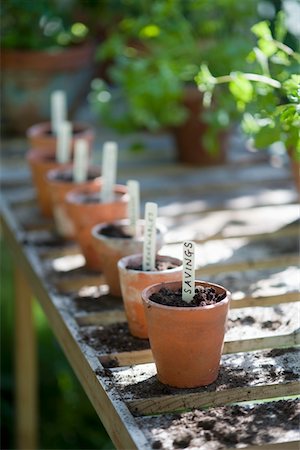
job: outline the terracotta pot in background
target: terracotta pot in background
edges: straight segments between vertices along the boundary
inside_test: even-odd
[[[38,123],[33,125],[27,129],[26,133],[30,148],[35,149],[39,149],[39,151],[52,151],[55,155],[56,151],[56,136],[52,134],[51,129],[51,122],[45,122],[43,123]],[[90,155],[92,152],[92,148],[95,137],[95,133],[93,129],[90,125],[83,123],[78,123],[74,122],[73,125],[73,133],[71,147],[72,153],[74,149],[74,144],[77,139],[83,139],[87,141],[89,145]]]
[[[128,202],[127,187],[124,185],[115,185],[114,191],[117,198],[116,200],[108,203],[105,203],[95,200],[100,198],[101,184],[101,180],[96,180],[93,184],[84,188],[78,187],[69,192],[66,196],[66,201],[67,213],[74,225],[76,232],[75,238],[78,243],[85,258],[87,268],[97,271],[101,271],[103,258],[95,248],[91,232],[92,227],[100,223],[126,218],[128,214]]]
[[[144,220],[138,221],[137,226],[140,231],[137,237],[113,237],[105,235],[104,232],[105,228],[112,225],[121,227],[128,236],[131,236],[129,224],[129,220],[127,219],[121,221],[109,222],[101,224],[97,224],[92,230],[93,241],[95,248],[101,256],[103,260],[103,264],[102,269],[111,293],[112,295],[121,296],[121,289],[118,268],[118,262],[122,257],[138,253],[142,253],[143,249],[143,244],[144,238],[143,234],[144,226]],[[163,244],[165,229],[163,226],[157,224],[156,247],[156,251],[159,251]]]
[[[55,156],[52,151],[45,151],[41,152],[38,148],[34,150],[30,150],[26,155],[26,159],[30,169],[34,186],[36,191],[38,204],[42,214],[46,217],[52,217],[53,215],[51,198],[46,179],[46,173],[52,169],[55,169],[59,167],[67,167],[71,164],[61,164],[57,162]]]
[[[100,167],[90,166],[88,169],[88,178],[85,182],[79,183],[74,182],[72,178],[72,167],[54,169],[47,172],[46,179],[47,184],[50,195],[55,225],[58,234],[67,239],[74,239],[76,233],[74,225],[68,214],[65,200],[66,194],[75,188],[78,187],[85,189],[89,185],[98,182],[97,186],[99,186],[100,176]]]
[[[2,74],[1,81],[2,113],[1,122],[3,131],[7,133],[19,133],[24,134],[27,128],[34,124],[48,120],[50,116],[50,96],[53,91],[61,89],[66,92],[70,120],[72,120],[79,107],[83,104],[90,89],[90,83],[95,74],[95,52],[96,44],[90,40],[81,44],[49,50],[1,49],[1,58]]]
[[[220,134],[219,143],[219,151],[214,155],[207,151],[203,142],[202,138],[208,129],[208,125],[201,119],[202,103],[202,97],[200,91],[195,87],[187,87],[185,91],[183,102],[188,111],[188,115],[186,121],[181,125],[172,128],[172,130],[176,146],[177,154],[177,158],[179,162],[200,166],[208,166],[222,164],[226,163],[226,149],[228,141],[228,133],[224,133]]]
[[[212,287],[219,293],[226,293],[226,297],[217,304],[201,307],[177,307],[165,306],[152,301],[148,298],[154,293],[165,287],[175,291],[182,286],[182,282],[175,281],[162,284],[158,284],[147,287],[142,293],[142,297],[144,305],[151,348],[157,369],[157,377],[162,383],[179,388],[190,388],[203,386],[213,383],[218,375],[224,341],[224,337],[231,294],[221,286],[206,282],[196,281],[196,286]]]
[[[169,262],[176,267],[164,270],[147,271],[130,269],[126,268],[129,266],[138,266],[142,264],[143,257],[142,253],[121,258],[118,262],[119,277],[126,316],[131,334],[136,337],[145,339],[148,338],[148,332],[144,309],[141,294],[145,288],[153,284],[161,283],[171,281],[180,281],[182,278],[182,261],[176,258],[170,256],[156,255],[156,262]]]

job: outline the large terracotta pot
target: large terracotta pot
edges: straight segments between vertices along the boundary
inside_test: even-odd
[[[128,218],[123,220],[98,224],[92,229],[93,240],[95,248],[103,260],[102,269],[111,294],[117,296],[122,296],[118,268],[118,262],[122,257],[143,252],[144,234],[144,220],[139,220],[137,224],[139,231],[138,236],[132,236],[130,232],[130,227]],[[157,223],[156,236],[156,251],[158,252],[162,246],[164,241],[165,227]],[[113,237],[105,234],[105,229],[112,225],[122,228],[127,237]]]
[[[166,306],[150,300],[152,294],[159,291],[163,287],[176,291],[183,283],[176,281],[162,284],[158,284],[147,287],[142,293],[148,329],[150,344],[157,370],[157,377],[162,383],[179,388],[191,388],[212,384],[218,376],[225,335],[227,317],[231,295],[226,289],[221,286],[206,282],[196,281],[196,286],[212,287],[219,293],[226,294],[225,298],[218,303],[209,306],[187,307]]]
[[[69,118],[73,118],[74,114],[82,103],[89,91],[91,81],[94,75],[94,64],[95,46],[94,42],[86,42],[86,43],[66,48],[59,48],[51,51],[13,50],[1,49],[1,65],[2,69],[1,86],[2,108],[2,131],[22,134],[33,124],[49,120],[50,114],[50,96],[53,91],[61,89],[65,91],[67,95]]]
[[[201,94],[196,87],[186,87],[183,102],[185,107],[187,108],[188,114],[186,121],[181,125],[175,126],[172,130],[176,146],[177,156],[178,161],[187,164],[201,166],[208,166],[222,164],[226,163],[226,150],[228,138],[228,133],[220,133],[219,140],[219,150],[214,154],[208,152],[202,139],[206,132],[207,132],[208,126],[201,118],[202,106],[202,99]]]
[[[52,169],[55,169],[59,167],[67,167],[71,164],[61,164],[57,162],[55,157],[52,151],[48,151],[42,152],[37,149],[28,151],[26,154],[26,159],[30,169],[37,196],[38,205],[40,209],[42,214],[46,217],[52,217],[53,215],[51,198],[46,179],[46,173]]]
[[[69,217],[65,201],[67,193],[78,187],[86,189],[88,185],[96,183],[99,187],[100,175],[100,167],[90,166],[88,169],[88,176],[86,181],[81,183],[76,183],[72,178],[72,168],[70,167],[53,169],[47,172],[46,179],[48,190],[52,204],[52,208],[56,230],[63,238],[70,239],[74,239],[76,235],[75,227],[70,217]]]
[[[94,184],[84,187],[78,187],[69,192],[65,197],[67,210],[67,213],[72,221],[76,231],[75,238],[78,243],[85,258],[87,268],[97,271],[102,271],[103,257],[95,248],[91,232],[92,227],[100,223],[107,222],[111,222],[115,220],[126,218],[128,214],[128,197],[126,185],[115,185],[114,191],[117,198],[113,201],[106,203],[96,199],[100,199],[100,195],[102,183],[101,180],[95,180]]]
[[[130,332],[133,336],[144,339],[148,338],[148,332],[145,314],[141,294],[145,288],[153,284],[161,283],[175,280],[179,282],[182,278],[182,261],[176,258],[170,256],[160,255],[156,255],[156,262],[170,262],[175,267],[163,270],[147,271],[131,269],[127,267],[142,265],[143,256],[141,253],[137,255],[132,255],[121,258],[118,262],[119,277],[124,306]]]
[[[33,125],[27,129],[26,133],[30,148],[48,152],[50,151],[54,154],[56,153],[57,141],[56,135],[53,135],[51,131],[51,122],[44,122],[42,123],[38,123]],[[71,145],[71,155],[74,151],[74,145],[77,139],[83,139],[87,141],[90,155],[91,155],[93,143],[95,138],[95,134],[93,129],[90,125],[83,123],[79,123],[75,122],[73,125],[73,129]]]

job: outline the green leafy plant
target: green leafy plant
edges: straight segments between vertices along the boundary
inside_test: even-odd
[[[252,45],[245,37],[245,24],[254,24],[256,16],[256,2],[237,2],[233,0],[217,0],[213,2],[209,0],[186,1],[182,0],[154,0],[150,2],[143,0],[139,2],[121,0],[121,16],[109,33],[105,44],[99,47],[98,56],[101,61],[111,60],[109,72],[109,83],[103,79],[94,79],[90,96],[91,104],[105,123],[121,132],[129,132],[144,129],[154,132],[161,129],[182,124],[187,116],[187,109],[182,102],[187,84],[194,85],[194,78],[202,61],[206,61],[212,64],[217,73],[221,73],[225,64],[233,70],[249,51]]]
[[[37,1],[17,0],[5,0],[1,6],[1,48],[12,49],[20,49],[41,50],[47,48],[68,46],[79,43],[85,40],[88,34],[88,27],[83,23],[76,19],[74,12],[84,6],[84,2],[80,0],[72,0],[68,2],[61,2],[53,0],[41,0]]]
[[[257,148],[265,148],[276,142],[282,142],[287,150],[293,153],[293,158],[300,161],[300,73],[299,69],[300,57],[299,52],[286,45],[285,41],[287,30],[284,11],[278,12],[272,33],[270,21],[262,21],[254,25],[251,29],[256,38],[256,44],[249,54],[247,60],[252,66],[252,71],[245,71],[243,64],[238,71],[233,71],[226,75],[213,76],[208,65],[202,65],[200,71],[195,78],[199,90],[203,93],[204,103],[209,105],[214,95],[218,95],[218,90],[222,91],[223,98],[227,99],[228,110],[232,110],[242,118],[242,128],[246,134],[252,138]],[[228,89],[224,92],[224,84]],[[235,109],[231,108],[234,103]]]

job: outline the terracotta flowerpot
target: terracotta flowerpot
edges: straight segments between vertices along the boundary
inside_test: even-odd
[[[143,252],[143,243],[144,239],[143,235],[144,225],[144,220],[138,221],[138,229],[140,230],[137,237],[132,237],[129,228],[129,219],[124,219],[126,220],[97,224],[92,230],[93,241],[95,248],[101,256],[103,260],[103,264],[102,269],[111,293],[113,295],[118,296],[122,296],[119,277],[118,266],[118,261],[123,257]],[[119,227],[122,229],[125,235],[124,237],[114,237],[104,234],[106,229],[112,225]],[[165,230],[161,225],[157,225],[156,246],[156,252],[162,247]]]
[[[186,121],[181,125],[174,127],[172,130],[175,141],[178,161],[187,164],[201,166],[209,166],[223,164],[226,162],[226,150],[228,138],[228,133],[220,133],[219,142],[219,150],[216,154],[212,154],[206,149],[202,138],[205,134],[207,132],[208,126],[201,118],[202,106],[202,99],[201,94],[196,87],[186,87],[185,94],[183,100],[183,105],[187,108],[188,114]]]
[[[128,200],[127,187],[124,185],[115,185],[114,191],[115,195],[115,200],[108,203],[99,202],[102,182],[101,180],[95,180],[94,184],[84,187],[78,187],[69,192],[65,197],[66,203],[67,213],[74,225],[76,232],[75,238],[78,243],[85,258],[87,268],[97,271],[101,271],[103,258],[98,252],[95,247],[91,232],[92,227],[100,223],[126,218],[128,213]]]
[[[91,40],[82,44],[50,50],[1,49],[1,63],[2,71],[1,84],[2,106],[2,129],[9,133],[19,133],[24,134],[27,128],[34,124],[48,120],[50,115],[50,95],[55,90],[61,89],[66,92],[68,104],[68,113],[71,120],[89,92],[90,84],[95,72],[95,43]]]
[[[38,123],[33,125],[27,130],[26,134],[29,141],[30,148],[36,149],[36,147],[40,151],[51,151],[54,155],[56,152],[56,143],[57,139],[55,135],[52,134],[50,122],[46,122],[42,123]],[[75,151],[74,150],[74,144],[77,139],[85,139],[88,143],[90,153],[91,155],[93,143],[95,138],[95,134],[93,129],[90,125],[82,123],[78,123],[74,122],[73,125],[73,129],[71,147],[71,152]]]
[[[57,162],[55,156],[52,151],[48,151],[42,152],[38,149],[30,150],[26,155],[27,162],[30,168],[33,182],[36,190],[38,204],[42,214],[47,217],[52,217],[53,215],[51,198],[46,179],[46,173],[52,169],[55,169],[59,167],[67,167],[71,164],[61,164]]]
[[[98,181],[97,187],[99,186],[100,174],[100,167],[90,166],[88,170],[88,176],[86,181],[79,184],[73,181],[72,167],[54,169],[49,171],[46,176],[46,180],[52,204],[52,207],[56,230],[57,230],[58,234],[67,239],[74,239],[76,233],[74,225],[68,214],[65,200],[66,194],[75,188],[80,187],[84,189],[89,185]]]
[[[212,287],[220,294],[226,295],[224,299],[213,305],[194,307],[186,307],[166,306],[150,300],[151,295],[157,292],[163,287],[168,288],[174,291],[181,287],[182,281],[153,285],[146,288],[142,293],[148,327],[150,343],[157,370],[157,377],[162,383],[179,388],[192,388],[211,384],[216,380],[219,370],[221,356],[223,348],[227,317],[231,295],[225,288],[211,283],[196,281],[196,286]]]
[[[150,271],[136,270],[129,267],[142,265],[143,255],[139,254],[121,258],[118,262],[119,277],[126,316],[131,334],[136,337],[145,339],[148,338],[148,332],[145,314],[141,296],[142,291],[147,287],[153,284],[161,283],[171,281],[180,281],[182,278],[182,260],[168,256],[156,255],[156,263],[171,263],[174,267],[161,270]]]

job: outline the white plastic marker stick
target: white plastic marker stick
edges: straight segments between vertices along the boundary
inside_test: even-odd
[[[66,96],[65,92],[61,90],[57,90],[52,93],[51,98],[51,129],[53,133],[53,134],[57,134],[59,125],[63,122],[67,120],[67,105]]]
[[[182,299],[188,303],[191,302],[195,294],[195,264],[194,260],[195,256],[195,246],[194,242],[190,241],[183,241],[183,264],[182,295]]]
[[[152,202],[147,202],[145,206],[145,228],[144,232],[143,255],[143,271],[150,271],[155,269],[156,244],[156,230],[157,208],[157,204]]]
[[[57,137],[56,150],[56,161],[62,164],[66,163],[70,161],[71,151],[72,126],[71,122],[65,121],[60,123],[58,127]]]
[[[89,162],[88,145],[87,141],[83,139],[79,139],[75,141],[74,147],[74,151],[73,174],[73,178],[74,182],[79,183],[85,182],[87,178],[88,166]]]
[[[102,202],[112,202],[114,195],[114,187],[116,182],[117,160],[118,154],[118,150],[117,143],[109,141],[109,142],[104,143],[103,147],[102,166],[102,178],[103,182],[100,195]]]
[[[127,183],[128,192],[129,196],[128,209],[128,214],[130,226],[131,231],[133,235],[137,235],[137,221],[139,220],[140,216],[140,191],[139,182],[135,180],[128,180]]]

